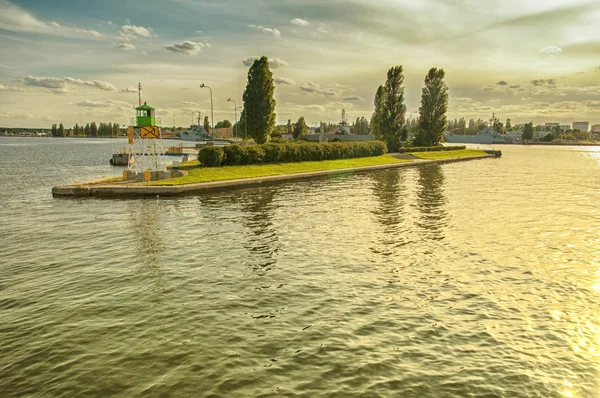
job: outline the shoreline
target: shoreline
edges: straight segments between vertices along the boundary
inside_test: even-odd
[[[112,184],[99,181],[77,184],[58,185],[52,188],[52,197],[74,198],[91,197],[114,198],[131,198],[165,196],[179,196],[209,192],[224,191],[277,184],[281,182],[312,179],[321,177],[362,173],[374,171],[407,167],[415,167],[439,164],[454,163],[475,160],[496,158],[497,154],[489,154],[467,157],[429,160],[417,159],[413,161],[380,165],[308,172],[261,177],[217,181],[167,186],[163,185]]]

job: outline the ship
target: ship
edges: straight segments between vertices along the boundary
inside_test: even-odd
[[[481,144],[502,144],[507,143],[506,139],[503,135],[496,133],[493,127],[493,119],[490,119],[489,125],[478,134],[474,135],[455,135],[450,132],[444,134],[444,138],[446,142],[450,143]]]
[[[212,138],[201,125],[192,125],[189,129],[183,130],[180,133],[181,140],[186,141],[208,141],[212,140]]]

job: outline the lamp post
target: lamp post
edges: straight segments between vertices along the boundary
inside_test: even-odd
[[[237,122],[237,105],[235,101],[230,98],[228,98],[227,102],[233,102],[234,104],[234,114],[235,128],[234,132],[236,139],[237,137],[237,127],[238,129]]]
[[[213,107],[213,102],[212,89],[208,86],[206,86],[203,82],[200,86],[200,88],[207,88],[210,90],[211,104],[211,127],[212,139],[214,145],[214,126]]]

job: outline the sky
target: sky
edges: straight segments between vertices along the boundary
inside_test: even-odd
[[[116,122],[127,126],[137,104],[137,83],[142,82],[142,99],[154,107],[164,126],[188,126],[194,111],[210,116],[210,90],[198,87],[203,83],[212,88],[215,122],[236,117],[232,100],[241,106],[249,66],[254,58],[267,55],[275,78],[278,124],[304,116],[311,127],[320,121],[338,122],[344,108],[349,120],[372,115],[375,89],[385,82],[386,72],[392,65],[404,66],[406,106],[410,117],[417,115],[425,73],[432,67],[444,68],[449,89],[449,118],[509,118],[513,124],[531,121],[570,123],[577,120],[600,124],[600,0],[287,0],[89,0],[0,0],[0,127],[47,127],[54,123]]]

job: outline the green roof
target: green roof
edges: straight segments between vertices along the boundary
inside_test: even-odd
[[[144,105],[137,107],[136,110],[151,110],[156,109],[146,104],[148,103],[144,102]]]

